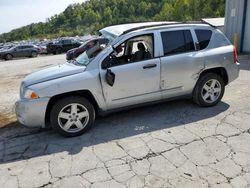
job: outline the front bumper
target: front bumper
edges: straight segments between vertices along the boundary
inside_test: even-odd
[[[22,99],[16,102],[15,107],[16,115],[18,122],[28,127],[40,127],[44,128],[45,126],[45,116],[48,103],[50,98],[41,98],[33,100]]]

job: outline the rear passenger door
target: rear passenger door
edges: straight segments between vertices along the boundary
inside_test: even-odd
[[[160,36],[162,45],[162,57],[160,58],[161,64],[161,86],[163,98],[174,96],[182,95],[191,93],[195,85],[198,78],[199,74],[204,67],[204,58],[202,52],[197,51],[195,43],[198,42],[193,30],[188,28],[186,29],[173,29],[160,32]]]

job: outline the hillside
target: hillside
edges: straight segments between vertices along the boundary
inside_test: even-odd
[[[84,35],[84,33],[92,33],[105,26],[115,24],[132,22],[169,20],[183,21],[190,20],[198,20],[205,17],[223,17],[224,15],[225,0],[90,0],[80,4],[74,4],[67,7],[63,12],[58,15],[55,15],[49,18],[47,22],[34,23],[11,31],[11,32],[0,35],[0,42],[4,42],[34,38],[50,38],[66,36]]]

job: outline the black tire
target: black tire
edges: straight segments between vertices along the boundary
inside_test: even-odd
[[[33,58],[38,56],[38,53],[34,51],[31,52],[31,57],[33,57]]]
[[[5,55],[5,60],[12,60],[13,56],[14,55],[8,54]]]
[[[62,48],[56,48],[56,54],[61,54],[63,52]]]
[[[193,92],[193,101],[197,104],[202,107],[209,107],[214,106],[219,102],[220,102],[224,94],[225,88],[225,83],[221,76],[217,74],[213,73],[208,73],[206,74],[201,76],[197,82],[195,88]],[[204,88],[205,84],[209,82],[211,80],[217,80],[220,85],[221,90],[219,94],[217,94],[216,98],[215,96],[216,100],[208,102],[203,98],[204,92],[203,86]]]
[[[70,97],[64,98],[58,101],[53,105],[50,115],[50,121],[51,127],[55,130],[60,134],[64,136],[71,137],[77,136],[81,135],[87,131],[91,128],[94,122],[95,118],[95,110],[93,106],[86,98],[77,96],[74,96]],[[85,111],[88,111],[88,121],[84,120],[84,118],[81,119],[81,121],[86,121],[83,129],[73,132],[67,131],[62,128],[60,124],[62,124],[62,119],[59,118],[60,111],[65,112],[62,110],[67,109],[67,107],[72,104],[78,104],[78,111],[79,109],[79,105],[81,108],[81,105],[85,107]],[[71,115],[72,119],[68,120],[66,120],[65,125],[70,121],[69,123],[73,124],[71,127],[73,126],[74,131],[74,127],[78,128],[75,123],[75,125],[74,125],[74,121],[78,121],[75,119],[79,117],[76,116],[74,120],[72,116]],[[73,114],[71,109],[69,114]]]

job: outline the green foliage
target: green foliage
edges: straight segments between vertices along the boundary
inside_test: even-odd
[[[25,26],[11,31],[11,32],[0,35],[0,42],[37,38],[50,38],[68,36],[83,35],[86,33],[92,33],[103,27],[110,25],[133,22],[152,21],[176,21],[199,20],[206,17],[223,17],[224,15],[225,0],[132,0],[90,0],[80,4],[69,5],[62,13],[50,17],[47,22],[43,23],[41,22]]]

